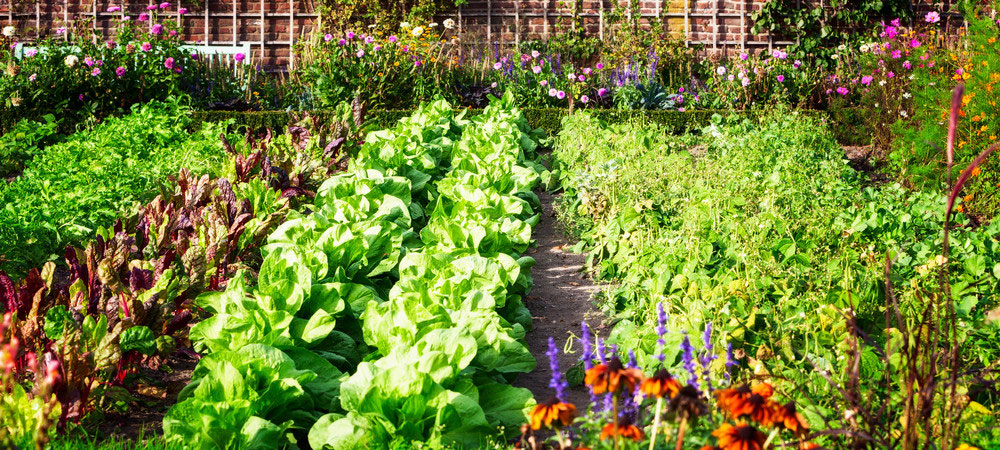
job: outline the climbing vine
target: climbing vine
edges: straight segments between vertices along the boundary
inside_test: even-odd
[[[831,0],[824,2],[797,0],[768,0],[761,8],[753,13],[752,18],[754,22],[753,33],[769,32],[777,38],[785,39],[797,42],[787,50],[790,55],[803,59],[807,56],[819,56],[821,61],[829,64],[841,45],[853,45],[872,37],[864,32],[871,29],[873,25],[881,21],[896,18],[909,19],[913,14],[910,1],[906,0]]]

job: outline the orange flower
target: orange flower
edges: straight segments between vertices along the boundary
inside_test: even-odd
[[[549,400],[536,406],[533,410],[530,416],[530,422],[532,430],[539,430],[543,425],[546,427],[552,427],[554,422],[558,426],[569,426],[572,422],[576,415],[576,407],[572,404],[559,401],[560,400],[554,397]]]
[[[796,434],[801,434],[809,429],[808,423],[802,415],[797,412],[797,408],[793,402],[789,402],[777,410],[777,418],[775,421],[777,425],[789,430]]]
[[[661,398],[665,397],[672,398],[677,395],[681,387],[679,382],[665,369],[661,369],[655,373],[653,377],[648,378],[643,381],[640,387],[640,391],[648,397],[652,397]]]
[[[718,440],[718,447],[724,450],[761,450],[765,441],[765,435],[750,425],[743,424],[739,424],[735,426],[724,422],[717,430],[712,433]]]
[[[977,167],[974,167],[970,175],[974,177],[980,175],[981,171],[981,169],[979,166],[975,166]]]
[[[611,437],[619,436],[639,442],[644,438],[643,432],[637,427],[624,419],[623,419],[616,423],[610,423],[603,427],[600,439],[605,440]]]
[[[800,449],[803,450],[812,450],[821,448],[819,445],[811,442],[805,442],[800,445]]]
[[[640,370],[636,369],[629,369],[625,368],[619,358],[613,357],[608,363],[596,365],[587,371],[585,377],[585,383],[591,387],[594,394],[611,393],[617,393],[620,387],[624,385],[628,393],[634,391],[635,385],[642,381],[643,376]]]
[[[717,404],[734,419],[746,416],[765,426],[769,426],[779,419],[778,410],[780,406],[775,402],[769,399],[773,393],[773,389],[768,383],[760,383],[751,389],[745,385],[740,387],[716,391]]]

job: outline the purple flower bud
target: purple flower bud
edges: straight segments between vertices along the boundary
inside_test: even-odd
[[[563,376],[559,368],[558,357],[559,353],[553,338],[549,336],[548,343],[548,350],[546,354],[549,358],[551,372],[552,372],[549,386],[555,390],[555,396],[561,401],[566,401],[566,389],[568,389],[568,383]]]
[[[690,376],[688,384],[697,389],[699,388],[697,370],[694,354],[694,349],[690,342],[688,335],[685,333],[684,338],[681,344],[683,367],[689,372]]]

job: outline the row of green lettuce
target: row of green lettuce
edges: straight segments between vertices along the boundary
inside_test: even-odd
[[[262,251],[264,258],[255,287],[238,275],[224,292],[205,294],[195,302],[215,315],[191,328],[190,340],[203,356],[189,383],[163,421],[166,439],[196,448],[272,448],[306,446],[317,449],[385,448],[405,443],[475,447],[503,432],[516,433],[533,401],[530,392],[507,384],[518,374],[533,370],[536,363],[522,341],[532,319],[520,299],[532,286],[529,270],[535,261],[521,254],[529,247],[539,205],[533,191],[543,169],[534,162],[539,133],[530,129],[508,95],[469,121],[441,100],[424,105],[393,128],[370,134],[348,170],[323,182],[308,213],[294,215],[270,236]]]
[[[640,366],[656,366],[656,305],[662,301],[670,317],[666,351],[668,368],[683,372],[682,335],[699,336],[710,326],[715,348],[733,345],[734,361],[714,360],[709,366],[710,379],[723,377],[734,363],[746,369],[737,378],[765,377],[775,380],[775,389],[794,399],[811,423],[837,429],[850,427],[839,392],[823,373],[839,385],[849,384],[852,330],[844,317],[852,312],[869,342],[859,356],[860,390],[874,406],[895,394],[879,385],[889,377],[900,388],[903,359],[883,360],[878,350],[901,338],[899,330],[887,327],[885,280],[886,254],[892,257],[891,280],[900,301],[899,312],[909,324],[918,319],[926,297],[938,291],[946,192],[913,191],[891,184],[871,186],[865,174],[850,169],[840,148],[822,124],[793,113],[756,120],[720,119],[697,135],[669,136],[659,127],[644,122],[608,124],[583,113],[568,118],[554,144],[552,171],[564,189],[558,208],[561,222],[583,242],[578,247],[588,252],[588,264],[599,279],[614,281],[605,293],[604,310],[617,322],[608,343],[636,350]],[[996,319],[1000,289],[1000,223],[978,226],[961,213],[951,236],[951,290],[959,323],[958,338],[968,360],[968,374],[959,376],[960,392],[969,392],[970,407],[963,423],[969,433],[984,426],[1000,405],[994,391],[977,388],[976,374],[1000,360],[1000,320]],[[691,433],[707,441],[711,430],[702,426]],[[820,441],[825,447],[838,448],[843,441]]]

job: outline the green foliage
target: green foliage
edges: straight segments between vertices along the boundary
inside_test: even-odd
[[[641,367],[656,366],[655,306],[662,301],[670,316],[667,367],[680,370],[676,347],[680,332],[699,335],[709,322],[717,332],[716,347],[729,343],[749,356],[740,363],[795,385],[799,391],[793,399],[808,417],[826,416],[833,428],[843,426],[834,399],[836,392],[816,370],[827,370],[838,381],[847,375],[848,346],[843,311],[853,311],[866,335],[884,345],[894,331],[885,329],[885,255],[893,259],[892,279],[906,320],[919,318],[920,298],[936,286],[945,203],[942,192],[910,192],[895,184],[872,189],[844,163],[842,151],[818,123],[794,112],[753,120],[717,120],[698,136],[671,137],[657,126],[629,123],[607,125],[586,114],[569,116],[555,144],[553,171],[565,189],[559,215],[583,240],[591,270],[601,279],[615,281],[603,306],[618,323],[607,342],[635,349]],[[999,325],[986,314],[995,308],[1000,279],[991,270],[1000,260],[1000,224],[971,229],[969,219],[959,213],[949,264],[961,342],[970,349],[972,371],[989,366],[1000,354],[1000,346],[989,336]],[[860,388],[877,400],[893,394],[881,388],[879,357],[865,358]],[[718,380],[726,369],[713,363],[707,370]]]
[[[96,229],[132,212],[141,203],[152,199],[168,176],[185,167],[197,174],[218,173],[225,158],[217,140],[227,124],[213,124],[192,135],[189,131],[191,120],[187,109],[176,102],[154,102],[134,107],[131,115],[107,120],[93,129],[70,136],[64,142],[50,146],[26,164],[23,175],[0,187],[0,269],[19,275],[51,259],[66,245],[78,245],[93,236]]]
[[[26,162],[38,154],[46,147],[60,140],[61,136],[57,133],[59,123],[52,114],[48,114],[42,117],[44,122],[25,120],[19,122],[10,130],[0,136],[0,178],[5,178],[15,175],[25,167]]]

